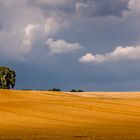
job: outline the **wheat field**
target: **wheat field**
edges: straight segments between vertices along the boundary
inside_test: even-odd
[[[140,140],[140,92],[119,92],[113,93],[101,92],[79,93],[74,94],[74,93],[53,92],[43,91],[33,91],[11,90],[0,90],[0,140]]]

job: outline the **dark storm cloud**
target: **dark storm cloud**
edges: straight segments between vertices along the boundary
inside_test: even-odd
[[[129,0],[85,0],[77,2],[76,6],[76,10],[78,14],[91,17],[97,16],[96,17],[113,16],[117,16],[119,17],[123,15],[123,12],[129,10],[128,6],[129,6],[128,4]]]
[[[36,5],[41,7],[42,9],[47,10],[47,11],[51,9],[56,10],[62,11],[66,13],[73,14],[77,14],[81,16],[90,17],[100,17],[111,16],[115,16],[119,17],[122,16],[124,11],[128,11],[129,9],[129,0],[64,0],[57,1],[51,0],[53,1],[47,0],[34,0],[30,1],[30,4]]]

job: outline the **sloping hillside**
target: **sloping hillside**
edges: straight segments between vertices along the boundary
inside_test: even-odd
[[[72,92],[67,92],[67,93],[76,95],[84,97],[89,97],[104,98],[116,98],[120,99],[118,98],[123,99],[131,99],[129,98],[134,99],[140,99],[140,92],[78,92],[70,93]]]
[[[28,139],[39,140],[37,139],[46,140],[44,139],[51,140],[109,140],[140,140],[140,98],[122,98],[122,92],[120,98],[97,98],[99,97],[92,98],[88,98],[82,97],[75,95],[58,92],[36,91],[1,90],[0,90],[0,139]]]

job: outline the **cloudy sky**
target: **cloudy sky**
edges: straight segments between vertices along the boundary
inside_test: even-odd
[[[0,0],[0,65],[5,65],[10,67],[16,71],[17,75],[16,89],[37,89],[60,88],[64,90],[69,90],[73,88],[97,91],[135,91],[140,90],[140,0]]]

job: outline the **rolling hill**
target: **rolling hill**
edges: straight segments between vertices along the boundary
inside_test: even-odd
[[[105,92],[85,93],[75,93],[68,94],[61,92],[35,91],[9,90],[0,90],[0,139],[25,140],[61,140],[140,140],[140,92],[123,92],[109,93]]]

